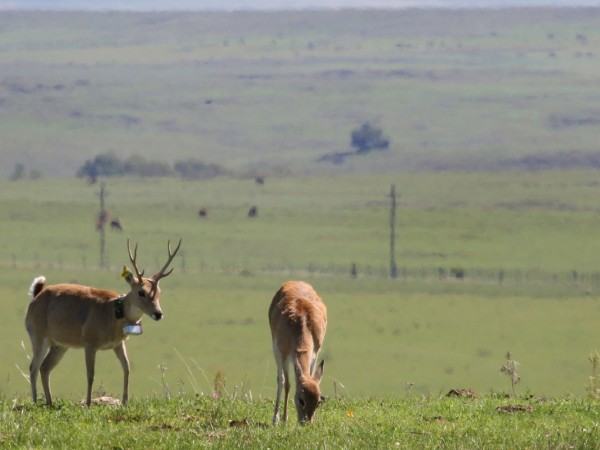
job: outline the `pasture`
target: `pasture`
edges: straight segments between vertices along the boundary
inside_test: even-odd
[[[258,13],[0,13],[0,62],[0,295],[3,301],[0,383],[1,444],[20,446],[208,446],[278,447],[284,441],[300,446],[307,435],[321,446],[426,447],[593,447],[597,442],[597,407],[587,396],[592,368],[587,356],[598,347],[600,212],[599,156],[595,131],[600,120],[597,87],[600,17],[597,9],[347,11]],[[138,261],[151,274],[165,261],[167,240],[184,239],[171,276],[162,282],[163,321],[144,320],[144,334],[127,340],[131,370],[129,408],[83,410],[75,405],[86,391],[83,351],[70,350],[50,378],[57,405],[53,410],[31,406],[26,375],[30,350],[23,322],[32,277],[45,274],[49,283],[74,282],[122,291],[127,236],[139,244]],[[282,281],[299,278],[312,284],[328,306],[330,321],[321,357],[326,361],[322,390],[330,399],[315,427],[267,429],[275,390],[275,370],[267,321],[268,304]],[[120,218],[124,231],[106,230],[106,266],[100,267],[98,216],[100,186],[72,176],[85,161],[103,152],[125,159],[133,155],[170,164],[189,158],[222,165],[231,172],[227,177],[191,181],[172,178],[105,178],[108,218]],[[366,121],[374,122],[391,141],[390,150],[351,157],[339,165],[318,161],[324,155],[348,150],[351,129]],[[120,396],[122,373],[113,352],[99,352],[94,393]],[[398,196],[395,256],[400,276],[389,278],[390,188],[394,183]],[[518,363],[517,401],[503,396],[511,391],[510,379],[499,371],[509,350]],[[457,387],[479,392],[478,400],[438,398]],[[525,415],[499,414],[497,407],[523,401]],[[26,176],[7,181],[19,163]],[[255,175],[267,177],[264,186],[254,182]],[[251,206],[257,206],[257,217],[246,217]],[[229,420],[240,420],[242,427],[229,427]]]
[[[96,448],[257,448],[362,448],[385,449],[444,448],[461,449],[484,448],[597,448],[600,443],[598,428],[598,410],[594,403],[579,399],[551,399],[537,398],[515,401],[492,396],[481,399],[408,397],[404,399],[392,398],[364,399],[329,399],[319,410],[318,421],[302,428],[294,424],[277,427],[268,426],[267,421],[272,411],[272,402],[257,400],[185,396],[171,399],[147,399],[133,402],[125,408],[117,408],[92,406],[90,410],[71,403],[61,402],[51,409],[0,400],[0,443],[6,448],[38,447],[51,448],[77,447]]]
[[[222,165],[237,174],[306,174],[377,173],[438,169],[496,170],[537,167],[550,168],[599,166],[595,128],[600,122],[598,97],[590,94],[597,86],[599,73],[596,50],[600,41],[600,13],[595,8],[472,10],[320,11],[262,13],[116,13],[2,12],[0,46],[0,131],[3,137],[0,159],[0,175],[8,177],[18,163],[49,177],[72,177],[85,161],[107,151],[124,158],[134,155],[170,163],[191,158]],[[348,159],[341,166],[318,161],[323,155],[349,150],[351,130],[367,121],[381,127],[390,142],[390,150]]]
[[[0,223],[4,236],[0,290],[8,309],[3,322],[3,394],[26,397],[30,388],[17,367],[26,372],[29,344],[23,325],[27,288],[36,274],[45,273],[50,283],[68,281],[120,290],[126,288],[119,275],[126,258],[125,236],[140,243],[138,261],[152,273],[166,257],[166,241],[183,237],[183,247],[174,264],[175,273],[162,283],[165,320],[156,323],[145,320],[144,334],[127,341],[132,365],[132,398],[180,393],[211,393],[217,372],[226,378],[226,391],[272,399],[276,387],[266,314],[270,299],[280,284],[287,279],[303,279],[313,284],[329,306],[330,323],[322,356],[327,360],[323,388],[328,396],[340,391],[350,396],[405,395],[406,391],[438,394],[460,386],[482,392],[509,390],[510,383],[499,370],[508,349],[521,364],[519,390],[551,395],[571,394],[584,397],[591,368],[586,356],[597,347],[598,282],[595,277],[599,218],[597,173],[580,171],[548,173],[404,175],[397,181],[399,192],[397,262],[407,275],[394,280],[388,277],[388,184],[382,185],[380,177],[356,176],[269,179],[263,187],[247,179],[224,179],[196,182],[108,179],[106,208],[121,219],[125,232],[107,231],[108,268],[98,268],[99,233],[94,228],[98,205],[98,186],[88,186],[81,180],[49,180],[2,182],[2,213]],[[53,374],[53,386],[58,398],[80,399],[85,387],[83,353],[71,350]],[[96,387],[116,395],[120,392],[120,368],[112,352],[99,353]],[[539,277],[494,279],[476,277],[480,267],[511,273],[536,268]],[[248,203],[259,204],[259,215],[252,219],[245,216]],[[464,280],[448,275],[455,265],[466,269]],[[198,205],[208,205],[209,217],[201,220],[197,215]],[[350,278],[350,264],[357,264],[358,278]],[[438,276],[434,268],[446,268],[445,277]],[[583,275],[573,280],[572,271]]]

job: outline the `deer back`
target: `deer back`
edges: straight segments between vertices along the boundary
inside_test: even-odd
[[[318,352],[324,339],[327,323],[327,310],[321,299],[309,284],[298,281],[290,281],[283,284],[274,296],[269,309],[269,318],[273,340],[276,340],[280,349],[286,356],[293,352],[313,351]]]
[[[320,392],[320,383],[323,372],[324,362],[315,367],[317,355],[323,343],[327,324],[327,310],[321,299],[309,284],[297,281],[291,281],[283,284],[274,296],[269,309],[269,318],[274,347],[279,351],[281,361],[292,359],[296,378],[296,389],[294,401],[300,423],[311,422],[318,406],[322,400]]]
[[[59,284],[46,287],[30,302],[26,317],[27,329],[50,339],[55,342],[68,347],[80,347],[86,344],[86,338],[90,338],[90,331],[96,337],[91,337],[92,341],[112,340],[114,316],[114,309],[108,307],[107,302],[119,296],[116,292],[104,290],[73,284]]]

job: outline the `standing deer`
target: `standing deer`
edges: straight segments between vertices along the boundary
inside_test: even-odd
[[[278,424],[282,389],[285,388],[283,421],[287,423],[287,409],[290,386],[288,368],[290,361],[294,369],[296,384],[294,401],[299,423],[312,422],[317,407],[324,399],[320,393],[320,383],[324,369],[324,360],[315,368],[319,351],[323,343],[327,324],[327,312],[324,304],[310,284],[298,281],[288,281],[282,285],[273,298],[268,312],[272,338],[273,351],[277,367],[277,394],[273,420],[274,425]]]
[[[122,275],[130,286],[130,291],[124,295],[111,291],[73,284],[61,284],[45,286],[46,279],[42,276],[35,278],[30,289],[31,301],[26,312],[25,325],[32,344],[33,357],[29,368],[33,402],[37,400],[37,377],[40,372],[47,406],[53,404],[49,384],[49,376],[69,348],[84,348],[87,373],[87,390],[86,405],[90,407],[96,354],[98,350],[113,349],[122,366],[124,377],[122,404],[126,404],[128,400],[128,383],[130,368],[124,340],[131,334],[141,334],[141,317],[146,314],[158,322],[163,316],[159,300],[160,295],[159,280],[171,274],[174,268],[166,271],[181,246],[181,238],[175,250],[171,251],[170,240],[168,244],[168,259],[164,267],[150,278],[143,278],[144,271],[137,268],[137,243],[132,254],[128,238],[127,243],[129,258],[135,271],[135,275],[124,265]]]

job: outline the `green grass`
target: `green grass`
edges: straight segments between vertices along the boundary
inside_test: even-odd
[[[588,93],[596,87],[599,74],[594,49],[600,38],[596,9],[534,9],[466,10],[338,11],[258,13],[92,13],[6,12],[0,16],[3,81],[0,85],[0,130],[3,136],[0,176],[7,177],[19,162],[50,177],[68,177],[98,153],[112,152],[124,158],[134,154],[171,163],[192,157],[221,164],[238,173],[380,173],[437,168],[495,169],[506,160],[531,155],[546,157],[562,152],[596,153],[594,125],[576,124],[556,129],[549,125],[551,117],[597,120],[598,100]],[[351,158],[341,167],[315,161],[329,152],[348,150],[351,130],[366,121],[375,122],[391,140],[391,150],[363,158]],[[584,34],[587,43],[576,38]]]
[[[493,174],[405,174],[395,180],[399,194],[397,260],[406,275],[394,280],[388,279],[389,183],[376,176],[268,178],[264,187],[248,179],[225,179],[197,182],[170,180],[107,180],[107,208],[124,223],[125,233],[107,232],[108,269],[98,269],[98,234],[94,228],[99,189],[77,180],[47,180],[0,183],[1,266],[0,295],[6,302],[5,342],[0,357],[7,363],[0,377],[0,391],[8,395],[28,396],[29,386],[19,370],[27,372],[29,344],[23,325],[28,287],[36,274],[45,273],[50,283],[67,281],[119,290],[126,286],[119,277],[122,264],[127,263],[125,237],[140,243],[138,261],[150,274],[164,263],[167,241],[183,237],[183,248],[174,265],[176,272],[162,283],[165,319],[159,323],[145,321],[144,335],[127,341],[132,364],[131,394],[138,399],[161,394],[166,382],[173,393],[210,394],[215,373],[224,372],[229,390],[250,391],[257,398],[272,398],[275,392],[274,365],[266,316],[269,301],[283,280],[300,278],[312,283],[328,305],[331,321],[322,355],[326,362],[324,390],[329,396],[339,382],[352,397],[403,395],[409,382],[417,394],[436,395],[460,386],[483,393],[511,388],[499,370],[505,353],[510,350],[522,366],[519,393],[584,396],[590,368],[586,356],[597,347],[598,280],[590,277],[597,272],[599,194],[595,171]],[[72,349],[51,377],[57,398],[80,399],[85,387],[83,353]],[[121,374],[113,352],[100,352],[95,387],[120,396]],[[438,276],[438,267],[448,273],[452,267],[464,267],[468,276],[463,280]],[[259,216],[252,221],[245,216],[250,204],[259,204]],[[203,205],[209,208],[209,219],[199,220],[196,210]],[[357,263],[358,279],[350,279],[350,264]],[[590,276],[575,280],[571,271]],[[500,282],[499,271],[505,271],[507,277]],[[486,269],[492,277],[476,275]]]
[[[504,399],[497,396],[487,396],[477,399],[411,397],[403,399],[385,397],[369,399],[329,399],[318,411],[315,423],[301,428],[293,421],[286,426],[274,427],[269,425],[273,406],[271,401],[227,398],[214,399],[209,396],[184,396],[171,399],[147,399],[133,402],[125,408],[91,406],[90,410],[69,402],[60,402],[52,409],[4,400],[0,401],[0,442],[4,448],[107,448],[214,448],[297,448],[301,447],[336,448],[451,448],[455,449],[488,448],[594,448],[600,445],[598,425],[598,409],[596,403],[574,399]],[[522,409],[515,412],[503,412],[498,408],[517,407]]]
[[[43,180],[0,181],[0,294],[4,308],[0,354],[0,446],[12,448],[193,448],[205,446],[255,448],[324,447],[351,448],[598,448],[598,404],[589,398],[590,352],[598,348],[600,193],[597,171],[483,172],[421,171],[425,169],[499,169],[511,158],[597,152],[595,125],[550,126],[597,118],[598,57],[593,51],[600,38],[597,10],[434,11],[195,14],[0,13],[0,133],[0,174],[5,180],[18,162],[44,173]],[[139,244],[139,263],[150,274],[165,262],[167,240],[184,239],[171,276],[162,282],[164,321],[144,321],[144,335],[129,339],[131,405],[126,408],[76,406],[86,390],[83,352],[71,349],[50,377],[57,406],[51,409],[30,404],[27,374],[29,344],[23,323],[29,286],[34,276],[44,273],[50,282],[73,282],[124,291],[119,275],[126,258],[126,235]],[[329,326],[322,355],[326,362],[322,390],[329,398],[312,427],[270,427],[276,376],[266,315],[271,296],[286,279],[303,279],[313,284],[329,308]],[[99,268],[98,234],[95,230],[99,187],[71,177],[87,158],[110,151],[123,158],[135,153],[169,162],[192,157],[232,168],[236,177],[191,182],[172,179],[107,179],[109,216],[121,218],[125,233],[107,232],[107,267]],[[367,119],[382,127],[393,143],[389,151],[349,159],[340,167],[315,162],[323,154],[347,149],[351,130]],[[94,394],[121,395],[122,374],[113,352],[98,353]],[[398,192],[396,257],[401,277],[389,279],[389,191],[393,182]],[[507,350],[520,364],[516,400],[501,394],[512,392],[510,380],[500,372]],[[450,399],[443,396],[452,388],[475,389],[479,399]],[[213,400],[215,375],[225,376],[224,396]],[[500,414],[498,406],[529,405],[531,410]],[[258,187],[247,173],[267,175],[267,184]],[[251,221],[245,215],[251,205],[258,205],[259,216]],[[465,269],[464,280],[449,276],[451,269]],[[208,208],[209,219],[199,220],[197,210]],[[229,421],[246,419],[249,423],[230,428]],[[350,279],[351,264],[357,264],[358,278]]]

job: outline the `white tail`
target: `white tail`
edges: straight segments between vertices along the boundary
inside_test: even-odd
[[[298,281],[288,281],[282,285],[273,298],[269,310],[269,319],[272,337],[273,351],[277,367],[277,394],[273,420],[274,425],[278,424],[282,389],[285,389],[283,421],[287,422],[287,406],[290,387],[288,368],[290,361],[294,368],[296,387],[294,400],[299,423],[312,422],[317,407],[324,400],[320,393],[320,383],[324,368],[324,360],[315,368],[319,351],[323,343],[327,324],[327,312],[324,304],[310,284]]]
[[[117,292],[73,284],[58,284],[45,287],[45,278],[42,276],[35,278],[30,288],[31,301],[26,312],[25,325],[31,340],[33,355],[30,367],[30,379],[33,401],[37,401],[37,377],[40,372],[47,405],[53,404],[49,384],[49,374],[60,361],[69,348],[84,348],[87,373],[87,390],[86,405],[90,405],[92,388],[94,377],[95,357],[98,350],[113,349],[122,366],[124,374],[123,397],[123,404],[128,402],[129,363],[124,342],[129,333],[141,334],[141,318],[145,314],[159,321],[163,315],[159,300],[161,292],[158,283],[160,279],[170,274],[172,270],[165,272],[181,245],[181,240],[173,253],[168,242],[168,260],[164,267],[151,278],[143,278],[136,264],[137,244],[132,256],[128,239],[127,243],[130,259],[136,275],[124,266],[122,275],[130,286],[130,291],[125,295],[119,296]]]

